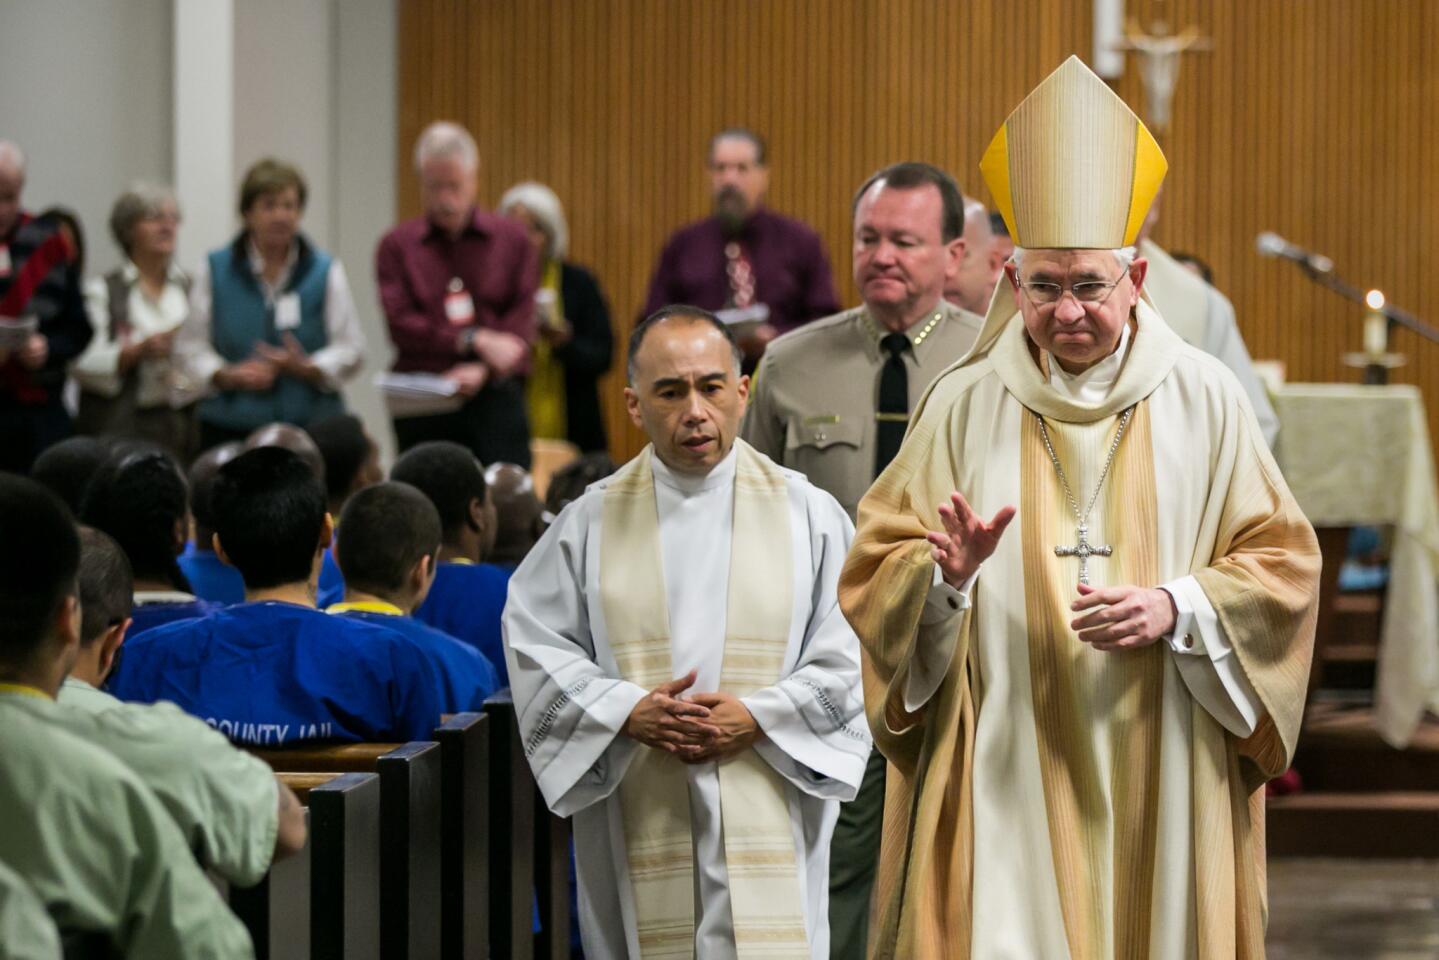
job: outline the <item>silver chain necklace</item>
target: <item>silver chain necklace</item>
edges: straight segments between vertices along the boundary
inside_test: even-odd
[[[1054,450],[1043,416],[1035,413],[1046,449],[1077,521],[1077,543],[1073,546],[1056,546],[1053,551],[1057,557],[1077,557],[1080,563],[1078,582],[1086,585],[1090,583],[1088,562],[1090,557],[1097,556],[1108,557],[1112,555],[1113,549],[1111,545],[1090,544],[1088,540],[1088,519],[1102,487],[1135,408],[1131,406],[1122,415],[1102,470],[1088,503],[1081,513],[1064,471]]]

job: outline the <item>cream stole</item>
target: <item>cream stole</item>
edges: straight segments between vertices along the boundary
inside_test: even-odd
[[[740,697],[780,679],[792,616],[793,575],[789,501],[783,471],[738,439],[725,644],[719,689]],[[722,824],[737,953],[740,958],[809,956],[799,872],[784,780],[752,749],[719,765]],[[641,956],[645,960],[694,955],[695,889],[688,779],[685,765],[670,755],[648,748],[639,750],[619,786]],[[602,512],[600,594],[611,646],[623,678],[649,690],[674,677],[650,446],[615,475],[605,491]]]

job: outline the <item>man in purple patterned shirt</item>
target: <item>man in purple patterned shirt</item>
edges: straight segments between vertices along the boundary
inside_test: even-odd
[[[681,228],[667,241],[652,279],[642,317],[668,304],[683,303],[714,311],[733,324],[751,367],[774,337],[839,309],[830,267],[820,236],[805,223],[774,213],[762,205],[769,180],[765,143],[759,135],[741,127],[721,131],[711,139],[708,160],[713,208],[711,216]]]

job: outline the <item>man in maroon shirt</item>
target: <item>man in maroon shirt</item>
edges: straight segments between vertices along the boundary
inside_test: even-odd
[[[712,216],[679,229],[666,244],[651,280],[643,317],[668,304],[684,303],[721,313],[721,317],[746,318],[735,330],[747,357],[747,367],[752,366],[772,338],[813,320],[840,311],[827,256],[818,234],[802,222],[776,214],[762,206],[769,179],[764,141],[758,134],[740,127],[723,130],[712,138],[708,160],[713,204]]]
[[[538,281],[537,254],[521,226],[476,208],[478,153],[472,136],[457,124],[442,122],[428,126],[417,141],[415,159],[425,216],[398,224],[381,239],[375,259],[381,302],[397,352],[395,371],[437,373],[457,383],[464,405],[457,410],[434,415],[397,417],[394,424],[400,450],[431,440],[450,440],[466,446],[485,464],[501,461],[530,465],[524,386],[536,331],[534,305]]]

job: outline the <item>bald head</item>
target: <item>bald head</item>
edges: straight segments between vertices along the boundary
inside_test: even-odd
[[[190,512],[194,522],[195,541],[201,550],[208,550],[213,539],[214,523],[210,500],[220,468],[244,452],[245,448],[241,442],[233,441],[207,449],[191,465],[188,476],[190,496]]]
[[[232,441],[211,448],[200,454],[191,465],[189,472],[189,480],[192,490],[199,484],[211,481],[220,468],[246,450],[244,444],[238,441]]]
[[[26,166],[26,156],[18,144],[8,140],[0,140],[0,172],[17,175],[23,178]]]
[[[276,422],[259,427],[247,437],[244,443],[245,451],[268,447],[281,448],[297,454],[310,468],[321,484],[325,484],[325,461],[320,448],[305,430],[287,423]]]
[[[968,245],[982,244],[992,239],[992,232],[988,210],[981,202],[969,197],[964,198],[964,228],[963,235]]]
[[[965,196],[963,223],[964,254],[957,272],[945,287],[945,299],[975,314],[983,315],[987,311],[994,288],[1000,276],[1005,258],[999,255],[988,210],[983,204],[972,198]]]
[[[6,238],[12,231],[18,221],[21,208],[21,196],[25,179],[26,161],[25,154],[17,144],[7,140],[0,140],[0,240]]]
[[[519,564],[541,535],[543,506],[537,497],[531,475],[522,468],[512,463],[496,462],[488,468],[485,475],[497,517],[495,544],[487,560],[499,564]]]

